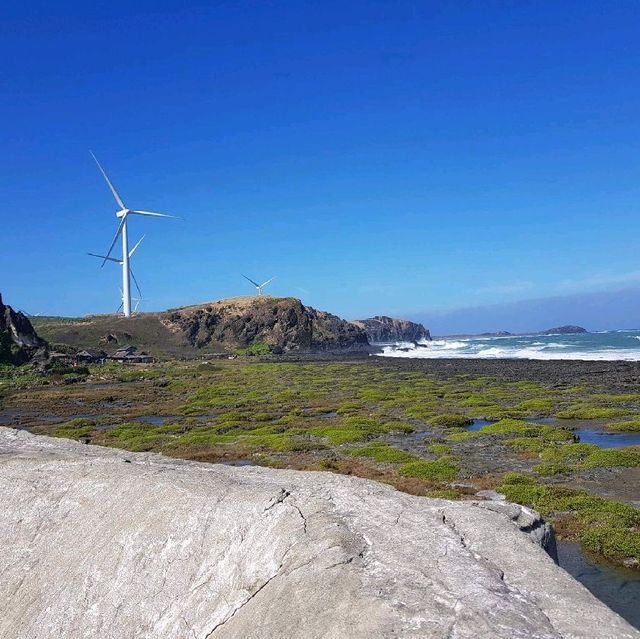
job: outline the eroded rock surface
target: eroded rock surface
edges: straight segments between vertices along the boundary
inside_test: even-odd
[[[202,464],[89,446],[2,428],[0,432],[0,578],[0,638],[22,639],[93,637],[110,638],[336,638],[502,638],[506,639],[639,638],[639,634],[562,570],[513,521],[522,517],[467,503],[414,497],[370,481],[330,474]]]
[[[406,320],[393,318],[385,316],[376,316],[371,318],[360,320],[354,320],[352,323],[365,331],[369,341],[373,343],[383,343],[405,341],[411,341],[415,342],[427,340],[431,340],[430,332],[422,324],[413,322]]]
[[[188,343],[198,348],[214,345],[246,347],[256,343],[265,343],[277,352],[301,350],[322,350],[367,349],[369,345],[364,330],[334,315],[305,306],[296,298],[276,298],[268,296],[234,298],[191,307],[180,308],[164,314],[164,324],[183,334]]]

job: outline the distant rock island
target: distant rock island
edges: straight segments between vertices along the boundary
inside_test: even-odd
[[[367,337],[370,343],[383,343],[405,341],[417,342],[431,339],[429,331],[421,324],[401,319],[397,319],[385,316],[376,316],[366,319],[352,321],[353,324],[365,331]]]
[[[453,338],[466,338],[489,337],[516,337],[531,336],[548,335],[571,334],[582,334],[590,332],[582,327],[574,325],[563,325],[563,326],[547,329],[542,331],[521,333],[514,333],[502,330],[503,331],[476,333],[447,335],[442,337]]]
[[[563,325],[563,326],[552,328],[546,330],[541,333],[543,335],[566,334],[583,334],[589,332],[584,328],[579,326],[573,325]]]
[[[46,342],[38,336],[27,316],[21,312],[17,312],[10,306],[4,304],[0,293],[0,363],[21,364],[30,360],[39,352],[46,348]]]

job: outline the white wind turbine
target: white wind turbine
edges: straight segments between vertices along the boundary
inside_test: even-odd
[[[259,296],[263,295],[262,290],[264,288],[271,282],[276,278],[274,277],[268,280],[262,284],[259,284],[245,275],[241,275],[243,277],[255,286],[257,291],[257,296]]]
[[[123,314],[127,317],[131,317],[131,302],[130,281],[131,271],[129,265],[129,259],[131,254],[128,248],[128,238],[127,219],[130,214],[144,216],[174,218],[173,216],[155,212],[128,209],[95,156],[92,151],[90,152],[105,180],[119,208],[115,215],[121,220],[116,233],[108,250],[106,256],[102,256],[103,260],[102,267],[109,259],[114,260],[110,256],[112,250],[119,236],[122,235],[122,260],[115,260],[122,265]]]
[[[137,310],[139,305],[142,300],[142,293],[132,268],[129,265],[129,272],[137,290],[139,298],[130,298],[135,299],[136,305],[133,311],[135,313]],[[108,261],[116,263],[123,266],[123,260],[107,256],[97,254],[89,253],[87,254],[91,256],[102,259],[103,261]],[[128,253],[129,260],[140,245],[145,236],[142,236],[140,239]],[[116,312],[118,314],[124,305],[125,296],[122,288],[120,288],[121,296],[121,303]]]

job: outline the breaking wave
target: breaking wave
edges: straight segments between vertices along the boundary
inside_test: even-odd
[[[545,336],[541,335],[438,339],[428,342],[413,343],[409,342],[381,345],[382,351],[381,356],[388,357],[420,358],[427,359],[452,358],[564,360],[609,360],[640,361],[640,330],[625,330],[582,334]]]

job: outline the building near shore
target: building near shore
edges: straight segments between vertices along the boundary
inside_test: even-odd
[[[103,364],[107,359],[107,353],[101,350],[87,349],[80,351],[76,354],[75,359],[78,364]]]
[[[109,359],[125,363],[152,363],[155,359],[144,351],[137,353],[137,347],[129,345],[118,349]]]

